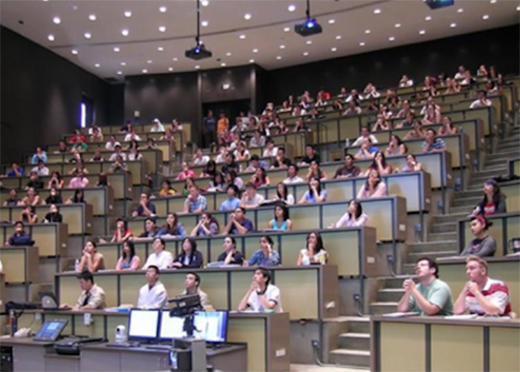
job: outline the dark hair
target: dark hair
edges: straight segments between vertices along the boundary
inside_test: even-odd
[[[224,240],[227,238],[229,238],[232,242],[232,243],[236,250],[236,239],[232,236],[229,235],[225,237]]]
[[[206,215],[208,219],[210,224],[213,223],[215,223],[217,227],[217,230],[220,231],[220,228],[218,220],[212,216],[212,214],[206,211],[207,212],[204,212],[200,215]]]
[[[276,203],[275,206],[275,211],[274,209],[275,215],[275,220],[276,218],[276,208],[281,208],[283,212],[283,220],[286,221],[290,218],[289,215],[289,209],[284,204],[280,203]]]
[[[376,158],[378,154],[381,154],[382,158],[382,162],[381,163],[383,168],[385,168],[387,167],[386,158],[383,151],[377,151],[374,156],[374,159],[372,163],[369,167],[369,169],[378,169],[378,166],[376,162]]]
[[[256,190],[257,188],[254,183],[250,182],[248,182],[245,186],[246,190],[248,188],[254,188]]]
[[[480,93],[484,95],[485,96],[487,96],[487,91],[485,90],[480,90],[478,91],[479,95]]]
[[[254,271],[260,271],[265,279],[267,277],[266,286],[268,286],[271,280],[271,274],[269,270],[263,267],[259,267]]]
[[[261,158],[257,155],[259,154],[253,154],[250,159],[252,161],[259,161],[260,159]]]
[[[195,240],[193,238],[189,237],[185,237],[182,241],[182,246],[186,240],[190,243],[192,249],[192,253],[190,256],[189,261],[189,265],[191,265],[193,260],[194,260],[195,252],[197,252],[197,244]],[[183,263],[186,256],[186,252],[182,248],[177,261]]]
[[[226,189],[226,191],[231,188],[235,192],[235,196],[239,196],[239,191],[238,187],[234,184],[229,184]]]
[[[126,243],[128,246],[130,251],[128,259],[130,263],[135,255],[135,247],[133,242],[129,240],[128,240],[124,242],[123,243],[123,247]],[[126,259],[126,253],[123,248],[123,252],[122,255],[123,259]]]
[[[177,235],[178,231],[177,230],[178,218],[177,214],[173,212],[169,212],[168,214],[167,212],[167,217],[171,215],[174,217],[174,226],[169,226],[168,222],[166,221],[163,227],[163,228],[168,235]]]
[[[494,188],[493,197],[493,202],[495,206],[495,208],[499,205],[500,201],[500,199],[504,197],[500,190],[500,188],[496,181],[495,181],[491,179],[491,180],[486,181],[486,183],[492,183]],[[481,215],[482,213],[483,215],[485,205],[487,202],[487,198],[485,194],[485,192],[482,199],[477,206],[479,207]]]
[[[436,278],[439,278],[439,269],[437,264],[435,261],[428,257],[422,257],[418,259],[417,258],[416,264],[417,264],[421,261],[427,261],[429,266],[429,268],[433,268],[435,269],[435,273],[434,274]]]
[[[354,202],[356,206],[355,216],[357,220],[360,217],[363,212],[361,204],[357,199],[351,199],[349,202],[349,207],[351,203]],[[349,214],[349,216],[351,216],[350,212],[348,212]]]
[[[212,178],[212,181],[213,187],[218,187],[216,186],[224,185],[225,184],[225,180],[224,175],[220,172],[215,172],[215,173]],[[216,179],[220,177],[220,182]]]
[[[323,243],[322,238],[320,233],[316,231],[309,232],[306,238],[306,246],[308,250],[309,240],[311,234],[315,234],[316,236],[317,243],[316,246],[316,253],[323,249]]]
[[[246,209],[240,206],[238,207],[234,210],[239,209],[240,209],[245,216],[246,212]]]
[[[117,223],[121,221],[123,222],[125,230],[129,229],[128,228],[128,223],[126,219],[124,218],[118,218],[116,221],[116,225],[117,227]]]
[[[75,203],[84,203],[84,193],[83,189],[76,189],[73,196],[72,201]],[[78,196],[81,192],[81,198],[78,198]]]
[[[299,168],[297,164],[293,163],[292,163],[287,167],[290,168],[291,166],[294,167],[296,173],[300,172],[299,171]]]
[[[348,158],[347,157],[354,161],[355,161],[355,157],[351,154],[350,153],[346,153],[344,157],[344,158]]]
[[[23,221],[16,221],[14,225],[16,227],[17,225],[21,225],[22,227],[23,228],[24,228],[24,224]]]
[[[317,190],[318,195],[314,195],[315,197],[320,195],[322,190],[322,186],[319,177],[314,177],[314,176],[310,178],[308,185],[308,190],[310,195],[313,195],[313,191],[311,187],[311,184],[312,180],[317,180],[318,182],[318,186],[316,192]]]
[[[263,235],[259,238],[261,239],[263,238],[267,240],[268,243],[272,246],[274,245],[274,241],[272,239],[269,235]]]
[[[216,162],[213,160],[209,160],[204,169],[204,173],[209,175],[215,177],[218,172],[217,173],[217,169]]]
[[[374,188],[377,187],[382,180],[381,181],[381,176],[377,168],[372,168],[374,169],[371,169],[369,174],[365,183],[365,190],[369,190],[369,178],[370,174],[372,171],[376,171],[378,176],[378,181],[374,186]]]
[[[280,198],[282,200],[287,201],[288,189],[287,185],[285,183],[281,182],[276,186],[276,191],[278,198]],[[279,192],[278,188],[281,184],[283,186],[284,194],[283,199]]]
[[[436,129],[430,128],[429,128],[428,127],[427,132],[429,131],[433,132],[434,136],[438,135],[436,134],[438,133],[434,130]]]
[[[150,221],[154,224],[156,224],[156,219],[153,217],[148,217],[145,219],[145,223],[148,221]]]
[[[188,177],[185,179],[184,188],[186,190],[187,190],[187,186],[188,180],[192,180],[191,181],[194,186],[195,182],[193,177]]]
[[[86,270],[84,271],[83,271],[77,275],[77,279],[79,280],[90,281],[93,285],[94,283],[94,278],[92,273],[87,270]]]
[[[494,224],[486,218],[486,217],[481,214],[480,214],[476,216],[475,216],[470,219],[470,222],[472,222],[475,220],[479,221],[480,223],[484,224],[484,230],[487,230]]]
[[[195,281],[198,289],[198,287],[199,287],[201,283],[201,279],[199,275],[197,273],[193,272],[187,272],[186,275],[193,275],[195,277]]]
[[[165,179],[161,181],[161,184],[165,183],[167,184],[169,189],[171,188],[171,181],[167,179]]]
[[[321,179],[323,172],[318,161],[314,160],[312,160],[310,164],[311,167],[313,163],[315,163],[317,167],[317,178],[320,178]]]
[[[265,183],[266,181],[267,174],[266,173],[265,169],[261,167],[258,167],[255,171],[255,175],[259,168],[261,173],[261,178],[260,183]],[[246,186],[247,188],[247,185]]]
[[[160,275],[160,268],[159,270],[158,266],[154,265],[150,265],[146,268],[148,269],[146,270],[151,269],[155,270],[156,274],[156,275]]]
[[[159,237],[155,237],[153,240],[152,244],[157,240],[159,240],[161,244],[163,247],[164,250],[165,248],[165,246],[166,244],[163,238]]]
[[[274,144],[274,142],[271,137],[267,137],[265,142],[266,146],[269,142],[270,143]]]

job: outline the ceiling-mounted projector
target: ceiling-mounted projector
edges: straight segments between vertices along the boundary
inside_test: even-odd
[[[425,3],[433,10],[437,9],[454,5],[454,0],[425,0]]]
[[[295,25],[294,28],[295,32],[300,35],[304,37],[310,36],[322,33],[322,26],[317,23],[316,19],[310,19],[310,18],[303,22]]]
[[[212,52],[206,49],[204,45],[205,44],[199,44],[199,45],[191,49],[185,51],[185,57],[188,58],[195,60],[200,60],[212,57]]]

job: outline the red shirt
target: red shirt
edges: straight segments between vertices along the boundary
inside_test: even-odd
[[[484,206],[484,216],[486,216],[494,214],[496,209],[495,206],[496,205],[492,202],[490,203],[486,203]]]
[[[509,315],[511,308],[509,292],[506,282],[489,278],[481,292],[486,299],[499,308],[501,316]],[[479,303],[471,292],[468,292],[465,300],[466,308],[471,314],[486,315]]]

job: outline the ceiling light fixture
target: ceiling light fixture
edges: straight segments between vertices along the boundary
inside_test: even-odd
[[[371,32],[370,28],[369,30],[368,28],[366,31],[365,29],[365,34],[370,34]]]
[[[170,71],[173,71],[173,67],[169,67],[168,70],[168,71],[172,72]]]
[[[390,38],[389,36],[389,41],[395,41],[395,37],[391,36]]]
[[[255,63],[255,60],[254,59],[250,59],[249,62],[250,63]]]
[[[124,13],[125,17],[130,18],[132,16],[132,12],[130,11],[125,11]]]
[[[195,38],[196,46],[191,49],[185,50],[185,57],[195,60],[199,60],[212,57],[212,53],[210,50],[206,49],[200,38],[200,23],[201,25],[200,16],[201,11],[200,8],[200,0],[197,0],[196,17],[196,27],[197,33]]]
[[[311,45],[312,44],[312,40],[307,40],[306,43],[307,45]]]
[[[337,50],[336,46],[335,48],[334,46],[332,49],[331,47],[331,52],[336,52]]]
[[[294,12],[296,10],[296,6],[294,4],[290,4],[287,9],[288,9],[289,12]]]
[[[179,61],[178,60],[178,58],[174,57],[172,60],[175,62]]]
[[[290,32],[290,27],[284,27],[283,31],[286,32]]]
[[[242,34],[239,36],[239,39],[243,40],[246,39],[246,35]]]
[[[147,69],[143,69],[142,72],[142,73],[146,73],[144,74],[148,73],[148,70]]]
[[[517,6],[516,9],[518,11],[520,11],[520,6]]]
[[[92,21],[96,21],[97,18],[95,14],[90,14],[89,16],[89,20]]]
[[[49,35],[47,36],[49,37],[47,37],[49,41],[55,41],[55,36],[51,34]]]
[[[420,30],[419,33],[421,35],[423,35],[427,32],[424,30]]]
[[[200,67],[201,66],[197,65],[196,64],[195,69],[200,69]]]
[[[118,52],[120,52],[120,48],[119,47],[115,47],[114,46],[113,51],[117,53]]]
[[[207,27],[209,24],[209,22],[207,21],[202,21],[201,24],[203,27]]]
[[[166,26],[159,26],[158,30],[163,33],[166,31]]]
[[[306,21],[299,23],[295,24],[294,28],[295,32],[301,36],[306,37],[311,36],[322,33],[322,26],[317,22],[315,18],[311,18],[310,9],[310,0],[307,0],[306,17],[307,17]]]
[[[100,64],[95,64],[96,69],[97,68],[100,68]]]
[[[252,50],[253,53],[258,53],[259,51],[259,50],[255,48],[255,49]]]
[[[305,52],[304,51],[303,56],[308,56],[309,54],[309,52]]]
[[[486,14],[482,16],[483,21],[484,20],[488,20],[489,19],[489,15]]]
[[[279,48],[281,49],[285,49],[286,48],[285,45],[280,45]]]
[[[342,38],[342,36],[340,35],[338,35],[334,38],[337,40],[341,40]]]
[[[431,21],[432,19],[432,17],[430,16],[426,16],[425,19],[425,21]]]
[[[359,45],[361,46],[365,46],[365,42],[360,42]]]
[[[246,20],[250,20],[252,17],[253,16],[249,13],[247,13],[244,15],[244,19]]]
[[[450,26],[452,28],[454,28],[458,25],[455,23],[451,23]]]
[[[57,16],[53,18],[53,23],[57,24],[57,25],[61,23],[61,21],[60,17],[57,17]]]
[[[497,3],[497,0],[490,0],[490,3],[493,4]]]
[[[74,55],[77,55],[78,53],[79,52],[75,49],[74,49],[70,52]]]
[[[121,32],[122,35],[124,36],[128,36],[129,34],[129,30],[127,29],[123,29]]]
[[[464,11],[464,9],[462,8],[460,8],[456,11],[459,13],[463,13]]]
[[[209,1],[207,0],[202,0],[201,4],[203,4],[201,5],[205,7],[209,6]]]
[[[221,65],[221,67],[226,67],[226,63],[222,62]]]
[[[159,9],[160,12],[162,13],[166,13],[167,9],[167,7],[165,6],[161,6]]]
[[[126,66],[126,62],[121,62],[120,65],[122,66]]]
[[[335,19],[329,19],[328,22],[330,24],[335,24]]]
[[[228,57],[232,55],[232,53],[231,52],[227,52],[226,55],[227,57],[228,55]]]
[[[376,14],[381,14],[381,9],[377,8],[375,9],[374,9],[373,13]]]
[[[160,52],[163,52],[164,50],[164,48],[160,46],[161,47],[159,47],[156,49]]]
[[[122,75],[124,73],[122,71],[118,71],[117,73],[118,75]]]
[[[283,58],[281,56],[277,56],[276,58],[277,60],[281,60]]]
[[[90,39],[92,37],[91,33],[87,32],[85,34],[84,32],[84,36],[86,39]]]
[[[152,64],[154,62],[151,60],[147,60],[148,65],[149,64]]]
[[[396,23],[398,24],[395,24],[395,28],[401,28],[401,24],[400,23]]]

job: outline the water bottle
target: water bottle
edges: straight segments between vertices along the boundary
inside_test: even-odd
[[[80,260],[78,259],[75,260],[74,268],[75,272],[78,272],[79,270],[79,266]]]
[[[346,138],[345,143],[345,147],[348,148],[350,147],[350,139],[348,138]]]

